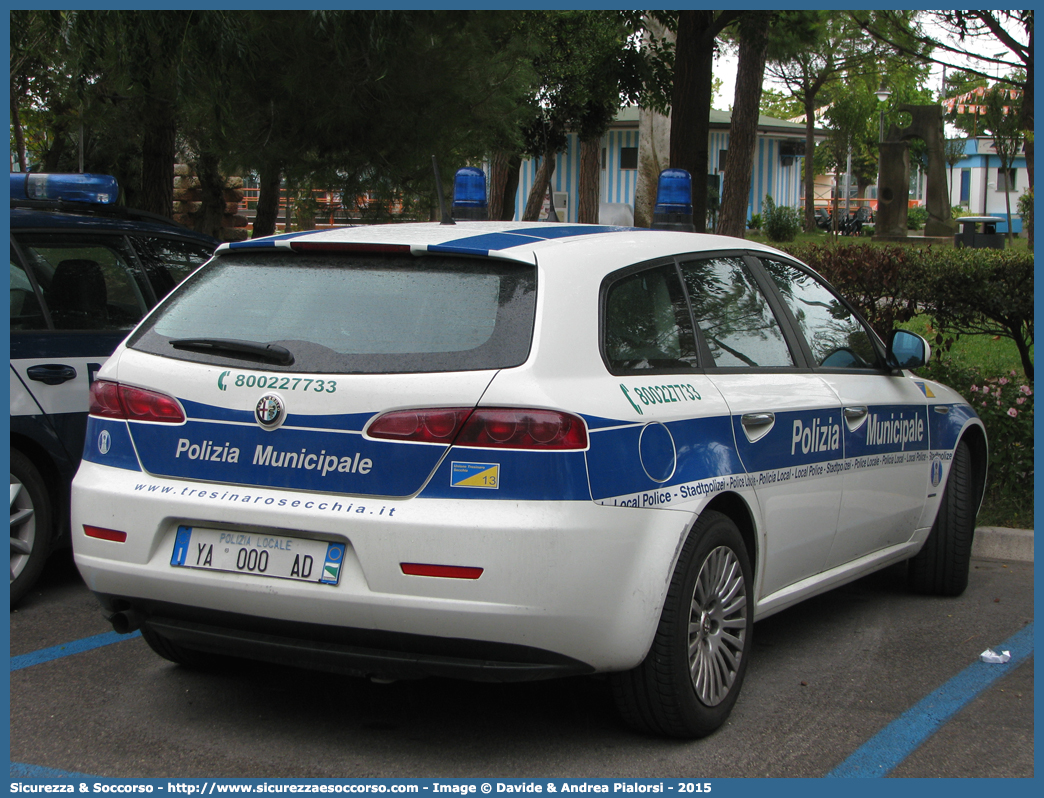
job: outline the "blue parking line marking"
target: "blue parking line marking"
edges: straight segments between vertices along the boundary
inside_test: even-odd
[[[71,779],[93,779],[97,777],[86,774],[66,771],[40,766],[12,762],[10,766],[10,778],[43,778],[60,779],[64,778]]]
[[[1011,658],[1005,665],[987,664],[978,660],[906,711],[860,747],[832,771],[826,774],[825,778],[881,778],[887,775],[958,712],[997,680],[1011,673],[1014,668],[1033,653],[1033,622],[1002,643],[991,647],[996,651],[1010,650]]]
[[[28,667],[97,648],[131,639],[140,636],[140,632],[136,631],[130,634],[123,635],[112,632],[101,634],[10,658],[10,671],[14,672]]]

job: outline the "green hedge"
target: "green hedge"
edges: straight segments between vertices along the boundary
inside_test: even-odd
[[[784,248],[809,265],[837,287],[886,341],[893,327],[922,312],[932,316],[937,333],[936,344],[946,348],[947,340],[959,335],[998,335],[1015,341],[1027,379],[1033,381],[1033,253],[1020,250],[971,249],[951,247],[923,247],[803,244]]]

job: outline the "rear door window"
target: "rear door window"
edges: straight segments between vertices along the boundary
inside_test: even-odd
[[[631,274],[613,283],[606,292],[604,315],[604,353],[613,373],[622,373],[655,369],[689,369],[697,366],[697,355],[691,320],[675,267],[673,263]]]
[[[167,293],[204,263],[213,253],[212,247],[193,241],[168,238],[154,235],[141,235],[133,234],[129,237],[157,299],[162,299]]]
[[[697,327],[702,334],[717,367],[777,368],[794,366],[794,360],[775,315],[749,270],[740,257],[718,257],[685,262],[680,267]]]
[[[19,243],[40,285],[54,328],[60,330],[116,330],[131,329],[144,315],[149,304],[136,270],[121,239],[96,236],[86,238],[61,235],[39,235],[20,238]]]
[[[535,267],[503,261],[442,257],[417,258],[410,255],[247,253],[220,257],[189,279],[131,343],[132,347],[161,355],[202,362],[230,362],[230,353],[194,351],[170,344],[189,339],[228,339],[278,345],[291,351],[293,364],[264,364],[273,370],[331,373],[403,373],[508,368],[525,362],[532,340],[536,292]]]

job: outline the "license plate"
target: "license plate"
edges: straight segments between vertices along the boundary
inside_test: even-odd
[[[171,561],[172,566],[229,572],[333,585],[338,583],[346,545],[271,534],[179,526]]]

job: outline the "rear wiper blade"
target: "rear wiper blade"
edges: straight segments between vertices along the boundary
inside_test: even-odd
[[[215,338],[184,338],[169,340],[170,345],[177,349],[230,354],[234,356],[238,354],[250,356],[281,365],[290,365],[294,363],[294,357],[290,350],[277,344],[233,339]]]

